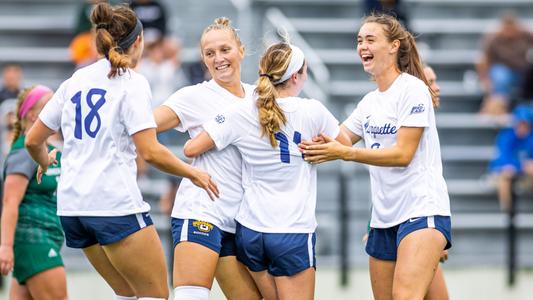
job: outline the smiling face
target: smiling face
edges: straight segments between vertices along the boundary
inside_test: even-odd
[[[233,35],[229,30],[219,29],[215,29],[205,33],[201,41],[201,48],[203,61],[207,67],[211,76],[219,83],[230,83],[234,81],[240,81],[241,62],[244,56],[244,47],[239,44]]]
[[[382,25],[377,23],[370,22],[362,25],[358,34],[357,41],[357,52],[362,61],[364,70],[368,73],[374,76],[378,76],[388,69],[396,65],[397,54],[399,46],[399,41],[397,40],[390,42],[385,35],[385,32]]]

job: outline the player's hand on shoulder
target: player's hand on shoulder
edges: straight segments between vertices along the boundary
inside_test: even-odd
[[[190,178],[193,183],[199,187],[205,189],[212,201],[219,197],[219,192],[218,188],[216,184],[208,173],[200,170],[198,169],[194,169],[196,170],[194,175]]]

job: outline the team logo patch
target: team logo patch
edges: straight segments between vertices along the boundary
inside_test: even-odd
[[[51,248],[48,253],[48,257],[50,258],[59,256],[58,255],[57,252],[52,248]]]
[[[194,221],[192,224],[196,229],[202,233],[208,233],[212,230],[214,226],[211,223],[203,221]]]
[[[421,103],[416,106],[412,107],[410,114],[412,114],[421,113],[425,111],[425,109],[424,104]]]
[[[220,124],[224,123],[225,122],[225,118],[224,115],[219,115],[221,114],[217,115],[215,118],[215,121]]]

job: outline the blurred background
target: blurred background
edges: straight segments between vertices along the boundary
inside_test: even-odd
[[[139,68],[151,84],[155,107],[180,87],[209,79],[199,57],[199,38],[204,28],[219,16],[228,16],[238,30],[247,52],[243,67],[243,82],[252,83],[257,79],[258,59],[263,50],[283,32],[287,32],[293,43],[301,47],[306,55],[311,75],[304,92],[308,96],[322,101],[341,122],[345,119],[365,93],[375,89],[374,84],[364,72],[356,52],[357,30],[362,17],[371,11],[385,11],[395,14],[415,36],[424,61],[434,69],[440,86],[441,104],[437,112],[437,124],[440,137],[444,172],[449,191],[452,211],[453,246],[443,267],[451,299],[532,299],[526,288],[533,280],[533,207],[531,182],[533,151],[530,145],[520,150],[497,138],[503,131],[516,130],[519,122],[528,126],[525,135],[529,137],[533,118],[512,113],[516,106],[529,106],[533,98],[533,0],[175,0],[139,0],[130,2],[145,26],[145,56]],[[94,1],[50,0],[0,0],[0,69],[2,73],[0,96],[2,159],[8,149],[14,97],[22,88],[39,83],[56,88],[77,69],[95,60],[88,17]],[[365,167],[355,164],[330,163],[320,167],[317,209],[317,299],[372,299],[368,271],[368,260],[362,240],[370,214],[370,190],[368,172]],[[152,215],[166,249],[170,252],[170,210],[180,178],[170,178],[139,163],[139,183],[145,198],[152,206]],[[80,251],[63,248],[67,274],[70,299],[111,299],[113,293],[90,266]],[[168,132],[158,138],[182,158],[182,145],[189,137],[176,132]],[[505,151],[518,160],[519,170],[509,171],[502,162]],[[7,278],[3,278],[2,299],[7,299]],[[215,286],[211,299],[225,299]]]

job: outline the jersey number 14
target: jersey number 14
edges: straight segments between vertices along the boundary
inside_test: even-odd
[[[97,134],[101,127],[101,118],[98,111],[104,104],[106,102],[105,98],[106,90],[95,88],[89,90],[86,96],[86,100],[87,104],[90,109],[83,120],[83,125],[82,122],[82,109],[81,105],[82,95],[82,91],[78,91],[71,99],[71,102],[75,104],[75,121],[74,136],[78,139],[82,140],[82,124],[85,128],[85,132],[92,138],[95,138],[96,134]],[[100,96],[96,102],[93,102],[93,96]],[[96,119],[96,126],[91,130],[92,124]]]

